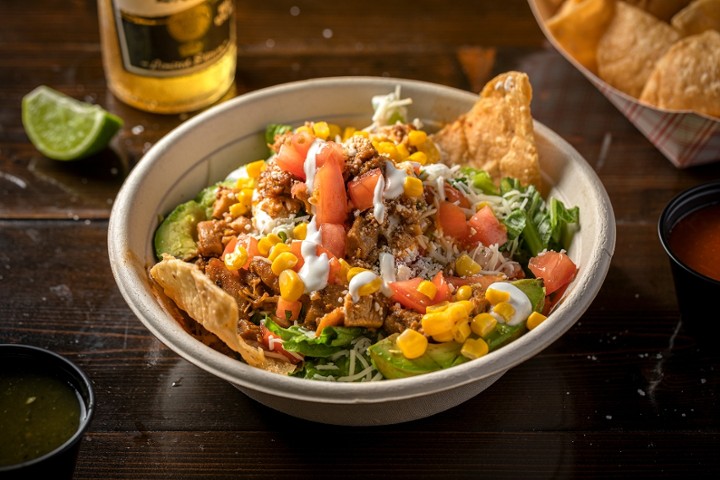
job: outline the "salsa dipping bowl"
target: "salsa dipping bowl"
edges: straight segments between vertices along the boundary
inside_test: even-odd
[[[264,135],[267,124],[282,123],[297,125],[311,119],[359,127],[370,125],[373,112],[371,97],[388,94],[400,86],[402,97],[413,99],[407,115],[421,120],[430,132],[471,109],[478,95],[440,85],[405,79],[366,77],[339,77],[314,79],[275,86],[245,94],[194,116],[157,142],[130,173],[116,199],[110,218],[108,237],[110,265],[120,291],[135,315],[160,341],[183,358],[207,372],[228,381],[251,398],[271,408],[299,418],[335,425],[378,425],[398,423],[423,418],[457,406],[485,390],[510,369],[538,354],[570,329],[591,304],[605,280],[615,245],[615,221],[608,195],[592,168],[568,143],[539,122],[533,123],[544,181],[550,186],[548,193],[568,205],[580,207],[580,227],[567,253],[579,268],[578,273],[546,321],[513,342],[481,358],[444,370],[408,378],[357,383],[314,381],[267,372],[222,354],[188,334],[157,298],[147,270],[154,264],[153,237],[160,219],[179,204],[193,198],[203,188],[221,179],[240,165],[268,156]]]

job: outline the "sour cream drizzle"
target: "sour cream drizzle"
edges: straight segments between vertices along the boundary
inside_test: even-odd
[[[316,160],[319,153],[326,144],[324,140],[316,138],[313,142],[308,150],[303,166],[303,169],[306,176],[306,180],[305,183],[310,194],[312,194],[314,179],[317,169]]]
[[[490,312],[499,322],[514,326],[519,324],[528,318],[533,311],[531,302],[527,295],[520,289],[508,282],[494,282],[487,288],[506,292],[510,294],[510,298],[507,302],[514,308],[515,312],[510,320],[506,321],[500,316],[493,312]]]
[[[358,274],[357,274],[350,280],[348,289],[354,303],[359,301],[360,297],[359,292],[358,292],[361,287],[375,280],[377,277],[374,272],[368,271],[364,271]]]
[[[384,222],[386,210],[383,201],[385,198],[392,199],[399,197],[404,191],[404,187],[405,179],[408,175],[404,170],[395,168],[394,164],[390,161],[385,161],[385,176],[381,175],[375,187],[373,194],[373,203],[374,205],[373,214],[380,225]]]
[[[329,273],[329,259],[326,253],[317,256],[317,248],[321,243],[321,233],[316,227],[315,219],[314,218],[308,223],[306,237],[301,244],[301,251],[304,261],[303,265],[298,273],[305,286],[305,293],[321,290],[327,286]]]

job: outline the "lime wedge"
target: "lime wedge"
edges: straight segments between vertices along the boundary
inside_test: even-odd
[[[26,132],[33,145],[47,157],[57,160],[78,160],[89,156],[105,148],[124,123],[121,119],[98,106],[77,100],[46,86],[39,86],[22,98],[22,121]]]

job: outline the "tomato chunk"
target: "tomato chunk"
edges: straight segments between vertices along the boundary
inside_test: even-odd
[[[320,224],[320,230],[322,241],[322,245],[336,257],[341,258],[345,257],[346,237],[345,227],[341,224],[328,223]]]
[[[432,280],[437,288],[437,293],[433,299],[428,298],[427,296],[417,290],[417,288],[424,279],[418,277],[408,280],[392,282],[388,284],[392,292],[391,299],[405,307],[416,311],[425,314],[427,306],[436,304],[450,299],[451,295],[449,285],[445,280],[441,271]]]
[[[364,210],[373,207],[374,203],[374,193],[378,182],[382,175],[380,168],[375,168],[356,178],[348,182],[348,194],[355,209]]]
[[[314,182],[314,191],[313,195],[316,199],[315,212],[317,223],[320,225],[327,223],[338,224],[343,224],[346,218],[348,209],[346,190],[341,167],[334,161],[327,161],[322,166],[317,169]]]
[[[303,359],[302,355],[292,352],[287,351],[283,346],[281,340],[266,327],[263,325],[261,328],[263,335],[263,345],[267,350],[279,353],[286,357],[291,363],[296,364],[300,363]],[[278,303],[278,311],[280,308],[280,300]],[[301,305],[299,301],[293,302]],[[284,318],[284,316],[280,318]],[[299,314],[299,307],[298,312]]]
[[[486,246],[497,244],[502,245],[507,242],[507,227],[497,219],[491,207],[486,205],[479,210],[469,219],[468,224],[474,231],[469,240],[474,244],[481,243]]]
[[[281,145],[275,158],[275,161],[280,168],[298,178],[304,181],[306,177],[304,170],[304,164],[307,153],[315,138],[313,135],[306,131],[300,131],[291,135],[290,139]]]
[[[466,219],[465,214],[461,207],[450,202],[444,201],[439,204],[437,215],[437,219],[440,227],[445,236],[449,236],[461,241],[465,241],[470,236],[470,228]]]
[[[528,266],[529,270],[534,274],[536,278],[543,278],[547,296],[554,292],[570,283],[574,278],[577,271],[577,267],[574,263],[565,253],[553,251],[548,251],[542,253],[537,256],[530,259]]]

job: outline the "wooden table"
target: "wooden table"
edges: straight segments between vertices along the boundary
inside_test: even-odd
[[[386,427],[346,428],[311,423],[281,415],[249,399],[232,386],[191,365],[157,341],[130,311],[117,289],[108,264],[106,236],[112,202],[125,177],[152,144],[190,115],[156,116],[120,104],[107,90],[101,63],[95,2],[91,0],[3,0],[0,4],[0,342],[32,344],[54,350],[76,361],[94,380],[98,409],[80,451],[76,479],[374,478],[697,478],[720,473],[720,341],[714,338],[706,348],[687,333],[679,317],[669,266],[657,237],[657,219],[665,203],[682,189],[720,176],[720,163],[678,171],[583,76],[547,45],[524,0],[447,2],[420,1],[312,2],[238,0],[239,54],[235,95],[283,82],[321,76],[376,75],[421,79],[477,92],[490,76],[513,68],[529,73],[534,88],[533,115],[571,143],[598,173],[612,201],[617,223],[617,248],[604,286],[588,311],[565,336],[531,360],[509,371],[490,389],[456,408],[427,419]],[[20,120],[21,97],[43,83],[75,97],[97,103],[125,119],[125,126],[108,150],[86,161],[66,164],[45,159],[28,141]],[[707,312],[709,321],[718,320],[718,312]]]

